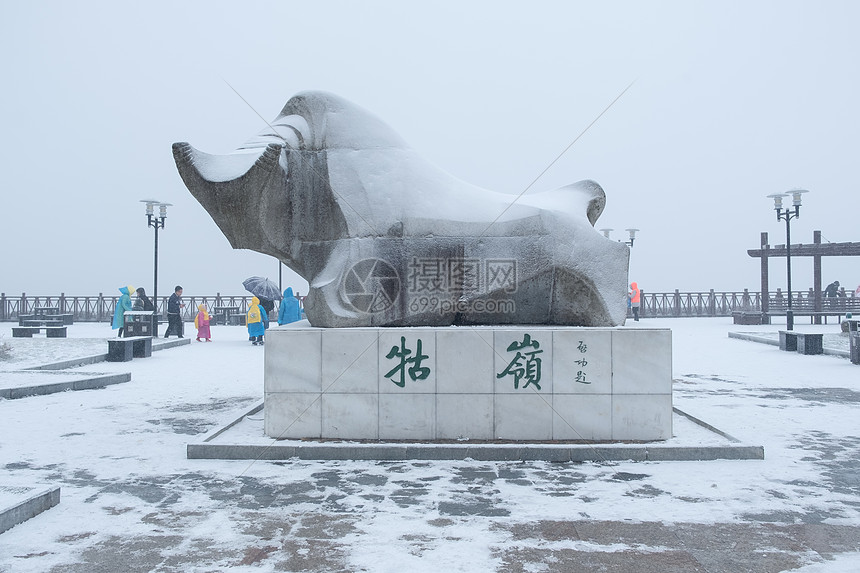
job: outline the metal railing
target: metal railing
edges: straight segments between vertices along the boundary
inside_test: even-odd
[[[725,317],[739,311],[762,312],[761,292],[745,290],[741,291],[719,292],[713,290],[697,292],[663,292],[657,293],[641,292],[640,316],[649,318],[664,317]],[[46,306],[59,308],[62,314],[72,314],[75,321],[86,322],[111,322],[119,296],[67,296],[62,293],[58,296],[31,296],[23,293],[19,296],[10,296],[0,292],[0,321],[17,321],[19,314],[32,314],[35,307]],[[242,313],[247,312],[252,295],[223,295],[217,293],[213,296],[182,296],[185,306],[182,311],[183,320],[192,321],[200,304],[205,303],[210,311],[215,307],[238,307]],[[836,313],[850,312],[860,314],[860,298],[849,294],[843,297],[823,298],[820,305],[821,311]],[[810,290],[792,292],[792,306],[795,314],[814,311],[815,307],[814,293]],[[768,312],[777,314],[785,311],[787,300],[785,293],[779,290],[768,293]],[[156,306],[157,312],[164,317],[168,297],[159,297]],[[276,301],[275,313],[279,307]]]
[[[17,321],[19,315],[33,314],[35,307],[52,307],[59,308],[60,314],[72,314],[75,322],[111,322],[120,295],[112,296],[105,296],[101,293],[97,296],[66,296],[63,292],[58,296],[31,296],[23,293],[19,296],[10,296],[0,292],[0,321]],[[199,304],[206,304],[211,313],[213,307],[237,307],[242,314],[247,312],[252,296],[248,295],[231,296],[218,293],[213,296],[191,296],[183,295],[182,301],[185,305],[181,312],[183,321],[192,321],[197,312]],[[169,296],[164,296],[154,302],[157,314],[165,316]],[[276,300],[274,313],[278,311],[279,304]],[[305,297],[300,297],[300,305]]]
[[[651,293],[641,291],[640,316],[653,318],[660,317],[730,317],[736,312],[762,312],[763,306],[761,292],[745,290],[738,292],[719,292],[712,290],[700,292],[689,292]],[[860,298],[850,295],[821,299],[820,304],[816,305],[814,290],[792,292],[792,309],[796,315],[812,312],[820,307],[820,311],[834,314],[847,312],[860,313]],[[787,308],[787,293],[779,289],[767,293],[767,314],[784,314]]]
[[[761,292],[745,290],[738,292],[719,292],[712,290],[701,292],[681,292],[677,289],[673,292],[653,293],[641,291],[640,316],[645,317],[707,317],[732,316],[733,312],[740,311],[756,312],[761,310]]]

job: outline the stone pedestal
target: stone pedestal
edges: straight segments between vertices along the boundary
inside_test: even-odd
[[[849,332],[849,349],[850,359],[851,363],[856,364],[860,364],[860,332]]]
[[[744,311],[736,311],[732,313],[733,319],[733,324],[738,325],[762,325],[762,312]]]
[[[133,351],[133,343],[128,341],[127,339],[108,339],[108,349],[107,362],[121,362],[130,361],[134,358]]]
[[[780,350],[793,352],[797,351],[797,336],[795,332],[791,331],[779,331],[779,346]]]
[[[797,342],[796,349],[798,353],[808,355],[815,355],[823,353],[823,334],[817,333],[818,334],[798,333],[796,334]]]
[[[133,358],[142,358],[151,357],[152,353],[152,336],[141,336],[135,338],[133,342]]]
[[[265,351],[265,432],[269,437],[401,440],[505,440],[528,441],[563,440],[665,440],[672,436],[672,387],[671,330],[655,329],[526,327],[319,328],[290,325],[267,331]]]

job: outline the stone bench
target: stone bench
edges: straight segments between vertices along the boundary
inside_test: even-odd
[[[32,338],[33,334],[38,334],[43,330],[44,330],[48,338],[67,338],[67,327],[63,326],[49,326],[29,325],[27,326],[12,327],[12,334],[13,338],[27,337]]]
[[[819,333],[815,334],[781,330],[779,333],[780,340],[779,345],[780,350],[789,351],[795,351],[801,354],[810,355],[823,354],[823,334]]]
[[[755,311],[735,311],[732,313],[733,319],[733,324],[742,325],[762,325],[762,313]]]
[[[25,314],[19,315],[18,320],[19,326],[37,326],[41,325],[52,326],[65,326],[73,324],[74,320],[74,315],[69,313],[67,314],[59,314],[43,316],[32,314]]]
[[[239,314],[241,310],[239,306],[214,306],[210,314],[212,319],[211,321],[211,325],[228,325],[230,322],[228,317],[234,314]]]
[[[65,326],[61,320],[49,320],[30,319],[26,320],[19,320],[19,326],[26,327],[60,327]]]
[[[792,313],[794,317],[810,317],[810,324],[814,323],[816,318],[824,318],[824,324],[828,324],[827,319],[830,317],[834,317],[838,319],[844,315],[844,312],[840,311],[817,311],[797,310],[793,310]],[[765,313],[768,318],[773,317],[785,317],[787,314],[784,308],[783,310],[772,310]]]
[[[107,361],[114,362],[119,362],[130,361],[134,358],[150,357],[152,352],[152,336],[138,336],[125,338],[108,339],[108,352]]]

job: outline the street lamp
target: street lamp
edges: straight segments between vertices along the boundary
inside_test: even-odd
[[[163,203],[159,201],[151,199],[139,200],[146,204],[146,214],[148,223],[148,227],[154,227],[154,270],[153,303],[154,310],[153,321],[153,336],[158,337],[158,306],[157,294],[158,262],[158,232],[159,228],[164,228],[167,211],[167,207],[172,205],[169,203]],[[154,209],[157,205],[159,208],[159,214],[155,216]]]
[[[793,330],[794,319],[792,305],[791,266],[790,227],[790,221],[799,217],[801,204],[802,194],[808,192],[807,190],[795,189],[785,193],[772,194],[767,196],[774,199],[774,206],[777,216],[777,221],[785,220],[786,226],[786,243],[787,275],[787,289],[788,293],[786,317],[787,323],[787,330]],[[783,209],[783,197],[792,196],[792,202],[793,210],[787,207]],[[763,297],[767,294],[763,292]]]
[[[632,248],[636,236],[635,236],[639,229],[633,228],[624,229],[628,232],[629,238],[627,241],[622,241],[627,245]],[[610,238],[610,232],[614,230],[614,229],[608,228],[600,229],[606,238]],[[619,240],[618,242],[623,242]]]

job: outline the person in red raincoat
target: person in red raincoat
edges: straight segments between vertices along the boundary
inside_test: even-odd
[[[633,313],[634,321],[639,321],[640,299],[640,290],[636,282],[632,282],[630,285],[631,290],[629,294],[632,311]]]

